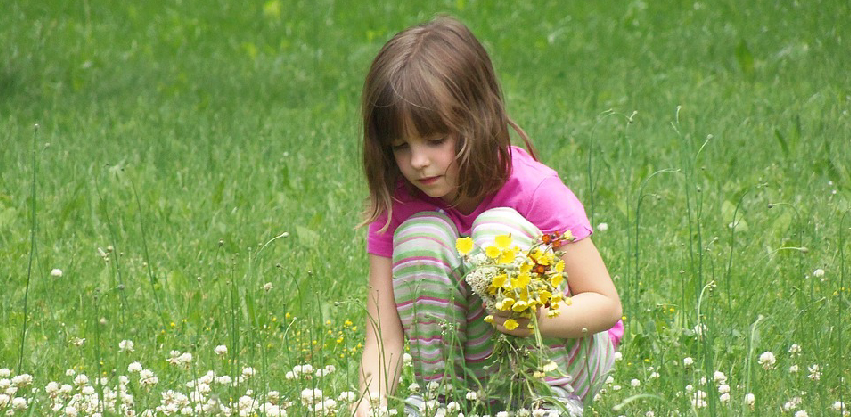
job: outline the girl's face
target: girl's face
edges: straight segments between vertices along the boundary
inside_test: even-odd
[[[402,139],[398,139],[391,144],[397,165],[402,174],[409,182],[429,196],[435,198],[440,198],[449,204],[457,204],[462,211],[466,208],[464,201],[457,201],[459,180],[458,175],[459,169],[455,157],[456,135],[434,135],[427,137],[413,137]]]

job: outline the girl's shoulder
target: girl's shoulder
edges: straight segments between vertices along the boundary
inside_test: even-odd
[[[536,185],[548,178],[558,178],[558,173],[548,166],[536,160],[522,148],[514,146],[510,147],[511,155],[511,172],[509,177],[509,181],[513,181],[526,187]]]

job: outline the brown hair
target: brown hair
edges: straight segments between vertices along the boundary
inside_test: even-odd
[[[411,135],[425,137],[436,134],[456,135],[456,158],[459,169],[459,197],[479,198],[495,192],[504,184],[510,174],[509,125],[519,134],[533,158],[536,154],[524,131],[507,116],[502,95],[490,58],[484,48],[466,26],[449,17],[439,17],[430,22],[409,28],[399,33],[386,43],[373,61],[364,84],[362,100],[363,132],[363,166],[369,188],[370,195],[363,225],[373,221],[386,212],[388,219],[384,226],[385,230],[392,215],[393,194],[401,174],[395,162],[391,144],[394,140]]]

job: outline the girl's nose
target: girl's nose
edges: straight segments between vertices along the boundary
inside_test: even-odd
[[[417,169],[421,169],[429,165],[429,159],[426,151],[418,147],[412,147],[411,152],[411,164],[413,168]]]

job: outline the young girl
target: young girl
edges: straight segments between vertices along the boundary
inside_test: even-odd
[[[488,54],[469,29],[452,18],[442,17],[399,33],[382,48],[372,64],[363,89],[363,162],[371,196],[364,224],[368,224],[369,282],[367,309],[369,317],[362,360],[361,383],[363,392],[383,405],[396,388],[401,373],[403,350],[407,338],[416,381],[425,391],[430,383],[461,385],[473,392],[486,381],[494,331],[523,338],[532,335],[523,322],[513,331],[502,326],[508,316],[496,313],[492,323],[485,322],[482,301],[463,280],[464,267],[455,247],[456,238],[470,236],[479,248],[491,244],[497,235],[510,234],[514,242],[526,247],[542,233],[570,231],[577,240],[562,249],[572,305],[559,307],[565,312],[553,318],[538,310],[539,327],[551,358],[559,365],[562,376],[547,378],[547,383],[581,416],[582,402],[594,395],[612,367],[614,350],[623,334],[620,300],[605,265],[590,238],[591,228],[583,207],[554,171],[539,162],[525,132],[507,116],[500,89]],[[425,401],[414,394],[406,400],[406,414],[417,416]],[[510,145],[510,127],[524,140],[526,150]],[[369,416],[370,401],[360,403],[356,415]],[[442,395],[444,403],[453,399]]]

